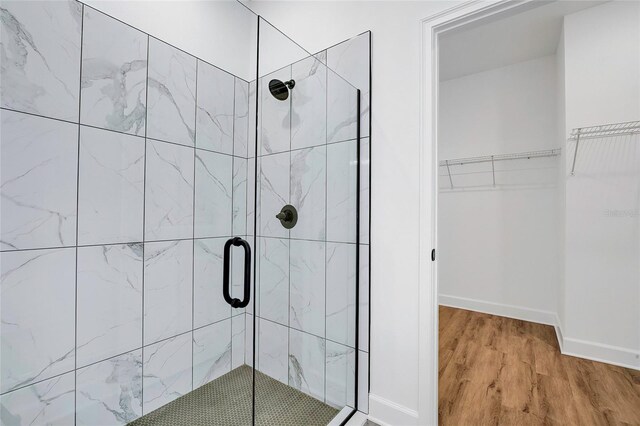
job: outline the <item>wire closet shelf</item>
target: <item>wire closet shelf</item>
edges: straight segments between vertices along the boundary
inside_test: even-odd
[[[451,190],[454,188],[453,180],[451,171],[451,167],[456,166],[462,166],[471,164],[486,163],[491,163],[491,170],[493,182],[493,186],[496,186],[496,176],[495,163],[500,162],[514,160],[527,160],[540,158],[555,157],[560,155],[561,149],[557,148],[558,149],[532,151],[517,153],[492,155],[472,157],[443,160],[439,162],[439,167],[446,167],[446,168]]]
[[[575,176],[575,171],[576,161],[581,140],[607,138],[631,135],[640,134],[640,121],[628,121],[630,122],[625,122],[578,128],[573,129],[570,135],[569,141],[575,141],[576,146],[574,152],[570,176]]]

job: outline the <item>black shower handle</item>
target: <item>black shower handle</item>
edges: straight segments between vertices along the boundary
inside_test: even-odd
[[[230,239],[226,242],[224,247],[223,268],[223,296],[226,302],[233,308],[244,308],[249,304],[250,298],[251,250],[248,242],[239,237],[235,237]],[[230,252],[232,244],[234,246],[242,246],[244,249],[244,291],[243,300],[231,297],[230,292]]]

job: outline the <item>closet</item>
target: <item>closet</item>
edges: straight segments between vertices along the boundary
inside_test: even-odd
[[[631,383],[640,376],[640,48],[640,3],[619,1],[603,2],[537,2],[448,31],[439,41],[438,144],[438,294],[440,307],[440,418],[448,425],[470,420],[459,413],[474,404],[469,383],[482,370],[502,393],[501,402],[510,385],[499,378],[514,365],[524,365],[514,382],[529,381],[537,396],[546,376],[554,378],[559,390],[565,381],[571,401],[550,420],[558,424],[576,421],[570,413],[599,415],[610,410],[614,418],[637,425],[640,415],[621,407],[640,404],[640,391],[613,387],[608,390],[624,395],[617,409],[596,401],[610,379],[607,375],[584,385],[592,388],[592,400],[581,400],[571,372],[576,365],[585,367],[576,377],[591,377],[587,370],[612,368]],[[552,411],[553,403],[538,405],[534,400],[527,408],[536,420]],[[572,406],[584,401],[592,410]],[[492,362],[493,352],[504,355]]]

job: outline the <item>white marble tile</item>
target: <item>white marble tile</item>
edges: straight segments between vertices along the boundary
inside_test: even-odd
[[[228,238],[222,238],[202,239],[194,240],[194,327],[199,327],[216,322],[231,316],[231,308],[226,302],[223,297],[222,291],[223,275],[223,251],[224,245]]]
[[[361,137],[365,137],[369,136],[369,122],[370,66],[370,32],[366,32],[336,45],[327,50],[327,66],[348,81],[355,87],[361,90]]]
[[[369,244],[370,218],[370,138],[360,138],[360,145],[361,146],[360,159],[361,163],[360,172],[360,243],[365,244]]]
[[[246,213],[247,235],[253,235],[255,227],[255,209],[256,205],[260,206],[260,191],[258,191],[258,195],[256,198],[256,187],[260,188],[260,183],[255,179],[256,174],[255,165],[256,161],[255,158],[249,158],[247,164],[247,200],[246,207],[247,211]],[[257,225],[261,225],[259,221]]]
[[[248,158],[248,135],[249,131],[255,132],[255,125],[252,130],[249,127],[249,83],[236,77],[235,80],[235,100],[234,111],[233,154],[243,158]],[[255,116],[254,121],[255,124]]]
[[[232,182],[233,174],[233,160],[232,156],[201,150],[196,150],[196,167],[195,232],[195,238],[207,237],[230,236],[232,231],[232,218],[233,214],[232,203],[233,186]]]
[[[172,142],[190,146],[194,146],[195,138],[196,92],[196,58],[181,51],[150,36],[149,43],[147,126],[147,137]]]
[[[351,347],[355,347],[356,311],[355,307],[356,295],[356,245],[343,243],[327,243],[326,278],[327,282],[326,315],[326,338]]]
[[[259,151],[261,155],[282,152],[290,150],[291,126],[291,95],[287,100],[281,101],[273,97],[269,89],[269,83],[273,78],[284,82],[291,79],[291,67],[286,67],[260,79],[260,97],[261,101],[260,108],[260,136],[259,141],[260,147]]]
[[[257,133],[256,124],[256,107],[257,109],[256,100],[256,84],[255,79],[249,83],[248,104],[248,123],[247,146],[247,154],[248,158],[256,158],[256,137]]]
[[[191,238],[193,234],[193,201],[194,167],[194,150],[176,145],[151,140],[147,140],[145,206],[145,237],[147,241],[183,238]]]
[[[101,244],[143,241],[144,173],[145,142],[143,138],[82,126],[80,134],[80,155],[78,223],[78,236],[79,244]]]
[[[295,86],[291,93],[291,149],[296,149],[326,144],[327,120],[327,79],[326,52],[324,51],[315,56],[312,56],[292,64],[292,77],[295,81]]]
[[[289,329],[289,385],[321,401],[324,401],[325,361],[325,340],[321,338],[299,331],[293,329]]]
[[[76,374],[76,424],[89,426],[102,425],[124,425],[136,419],[142,415],[142,350],[140,349],[92,365],[78,370]]]
[[[289,240],[273,238],[259,238],[259,251],[258,255],[259,261],[259,280],[256,284],[259,294],[258,316],[265,318],[283,325],[288,325],[289,311]]]
[[[138,348],[142,346],[142,314],[143,248],[142,242],[133,244],[86,247],[78,248],[77,263],[77,366],[84,366]]]
[[[148,38],[146,34],[95,10],[87,7],[84,11],[81,89],[81,123],[122,132],[145,136],[146,103],[147,51]]]
[[[358,376],[358,410],[366,414],[369,412],[369,356],[367,352],[359,351]]]
[[[355,139],[357,136],[357,119],[358,113],[357,106],[357,90],[344,79],[329,68],[328,72],[327,83],[327,142],[331,143]]]
[[[360,245],[360,251],[359,302],[359,345],[358,349],[368,352],[369,350],[369,315],[370,285],[369,262],[369,245]]]
[[[74,373],[71,372],[0,396],[0,424],[10,426],[44,425],[59,426],[66,426],[74,424],[75,405],[74,394]]]
[[[247,219],[247,174],[248,160],[234,156],[233,161],[233,206],[232,235],[246,235]]]
[[[2,107],[77,122],[79,106],[80,46],[81,42],[82,4],[74,1],[18,1],[4,0],[2,4],[1,37],[2,41],[1,45],[2,65],[0,74],[1,100]]]
[[[192,241],[182,241],[145,243],[144,320],[144,344],[147,345],[189,330],[192,326]]]
[[[76,209],[76,198],[78,126],[68,123],[2,110],[0,114],[2,124],[0,130],[0,172],[2,201],[1,205],[0,246],[2,250],[66,246],[75,245]]]
[[[278,237],[282,238],[289,236],[289,231],[281,225],[280,221],[275,217],[281,210],[284,205],[289,204],[290,164],[290,152],[264,156],[259,159],[260,167],[259,165],[260,180],[259,184],[260,192],[260,202],[258,210],[261,236]]]
[[[327,146],[327,240],[337,242],[356,242],[356,225],[357,221],[356,212],[357,199],[356,195],[357,189],[357,145],[355,140],[341,143],[332,144]]]
[[[193,385],[194,389],[206,384],[228,372],[231,370],[232,345],[232,325],[231,318],[230,318],[193,331]]]
[[[258,346],[256,349],[257,362],[259,371],[283,383],[288,384],[288,370],[287,359],[288,355],[287,351],[288,343],[288,328],[284,326],[262,319],[258,319]]]
[[[233,154],[234,112],[234,100],[235,80],[234,76],[222,70],[204,62],[198,61],[197,97],[196,132],[196,147],[207,149],[222,153]]]
[[[290,240],[290,303],[289,326],[321,337],[325,337],[325,242],[320,242],[297,240]]]
[[[326,231],[326,163],[326,146],[320,146],[313,148],[303,149],[291,152],[291,165],[290,202],[298,210],[298,221],[295,227],[291,229],[290,234],[291,238],[295,238],[315,240],[325,240]]]
[[[355,349],[330,341],[326,341],[326,403],[339,409],[347,406],[353,407],[355,403]]]
[[[75,363],[75,248],[40,250],[2,253],[0,265],[1,318],[0,389],[2,393],[72,370]]]
[[[232,334],[231,369],[234,369],[245,364],[245,323],[247,315],[245,313],[232,317]]]
[[[186,394],[192,390],[192,332],[175,337],[143,348],[143,414],[146,414]]]
[[[254,362],[254,344],[253,340],[254,332],[254,317],[251,313],[246,313],[245,326],[245,364],[249,366],[253,366]],[[255,350],[256,364],[259,365],[259,349],[260,345],[259,336],[260,336],[259,329],[259,320],[257,317],[255,327],[258,333],[258,338],[256,341]],[[286,359],[285,362],[286,365]]]

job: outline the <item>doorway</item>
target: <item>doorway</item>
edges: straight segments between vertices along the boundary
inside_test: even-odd
[[[495,421],[510,424],[599,424],[610,418],[634,424],[640,422],[633,407],[640,403],[637,387],[640,348],[638,218],[640,105],[637,81],[640,60],[635,42],[640,34],[637,3],[607,2],[526,3],[486,17],[473,19],[438,34],[437,174],[438,292],[439,317],[438,416],[440,424],[475,424]],[[606,28],[600,26],[604,19],[617,23]],[[608,397],[609,389],[615,389],[616,398]]]

